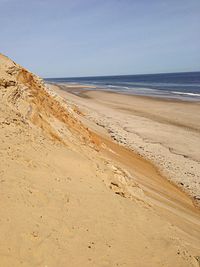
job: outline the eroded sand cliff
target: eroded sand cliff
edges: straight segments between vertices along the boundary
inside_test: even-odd
[[[0,55],[0,188],[1,192],[0,211],[0,261],[2,266],[129,266],[198,266],[200,250],[199,214],[188,197],[168,183],[163,185],[156,170],[151,164],[136,157],[127,151],[91,131],[78,119],[77,108],[73,105],[69,105],[60,97],[44,85],[42,80],[3,55]],[[154,193],[146,194],[134,179],[134,174],[144,179],[149,175],[159,187],[157,200]],[[126,170],[127,158],[130,163]],[[162,187],[167,191],[162,194]],[[169,192],[174,198],[169,199]]]

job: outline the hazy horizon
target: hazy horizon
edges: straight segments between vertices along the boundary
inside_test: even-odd
[[[190,73],[200,73],[200,69],[199,71],[191,71],[169,72],[152,73],[143,73],[127,74],[114,74],[110,75],[108,74],[104,75],[100,75],[84,76],[69,76],[63,77],[65,76],[59,77],[42,77],[45,79],[67,78],[84,78],[101,77],[109,77],[114,76],[112,77],[119,76],[137,76],[154,75],[169,74],[173,74]]]
[[[146,0],[129,0],[125,1],[115,0],[101,1],[93,0],[79,1],[81,0],[69,1],[37,0],[28,2],[24,0],[1,0],[0,5],[1,15],[0,19],[1,27],[1,46],[0,51],[33,72],[43,77],[81,77],[127,75],[187,72],[200,72],[200,55],[199,51],[200,45],[199,27],[200,23],[200,1],[196,0],[187,1],[173,0],[154,0],[150,2]]]

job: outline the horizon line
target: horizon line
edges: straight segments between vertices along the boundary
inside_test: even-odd
[[[43,79],[61,79],[65,78],[69,79],[74,78],[88,78],[105,77],[110,77],[127,76],[137,76],[148,75],[146,76],[150,75],[154,75],[171,74],[193,73],[197,73],[199,72],[200,74],[200,70],[198,71],[188,71],[172,72],[168,72],[152,73],[145,73],[141,74],[143,73],[135,74],[122,74],[106,75],[100,75],[84,76],[72,76],[68,77],[70,76],[63,77],[65,76],[61,77],[43,77]]]

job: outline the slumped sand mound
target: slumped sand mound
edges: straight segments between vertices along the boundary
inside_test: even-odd
[[[199,214],[192,205],[192,201],[172,186],[160,181],[160,177],[153,166],[136,156],[132,156],[131,152],[94,133],[79,121],[77,108],[69,104],[44,85],[41,79],[4,56],[0,54],[0,193],[1,197],[0,206],[0,266],[7,267],[20,266],[25,267],[46,266],[51,267],[102,266],[169,266],[199,266],[200,228]],[[153,192],[146,193],[135,180],[135,175],[145,181],[148,174],[154,181],[154,185],[157,198],[152,198]],[[167,198],[171,194],[173,198]]]

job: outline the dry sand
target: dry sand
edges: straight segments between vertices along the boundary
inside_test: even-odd
[[[50,267],[99,266],[199,266],[200,244],[200,216],[191,199],[161,176],[153,165],[139,156],[115,143],[102,131],[81,115],[81,111],[73,104],[72,100],[66,102],[52,90],[48,89],[39,78],[2,55],[0,55],[0,165],[0,188],[1,192],[0,213],[0,266],[6,267],[21,266],[46,266]],[[138,182],[139,178],[146,183],[146,189]],[[91,130],[86,126],[91,124]]]

